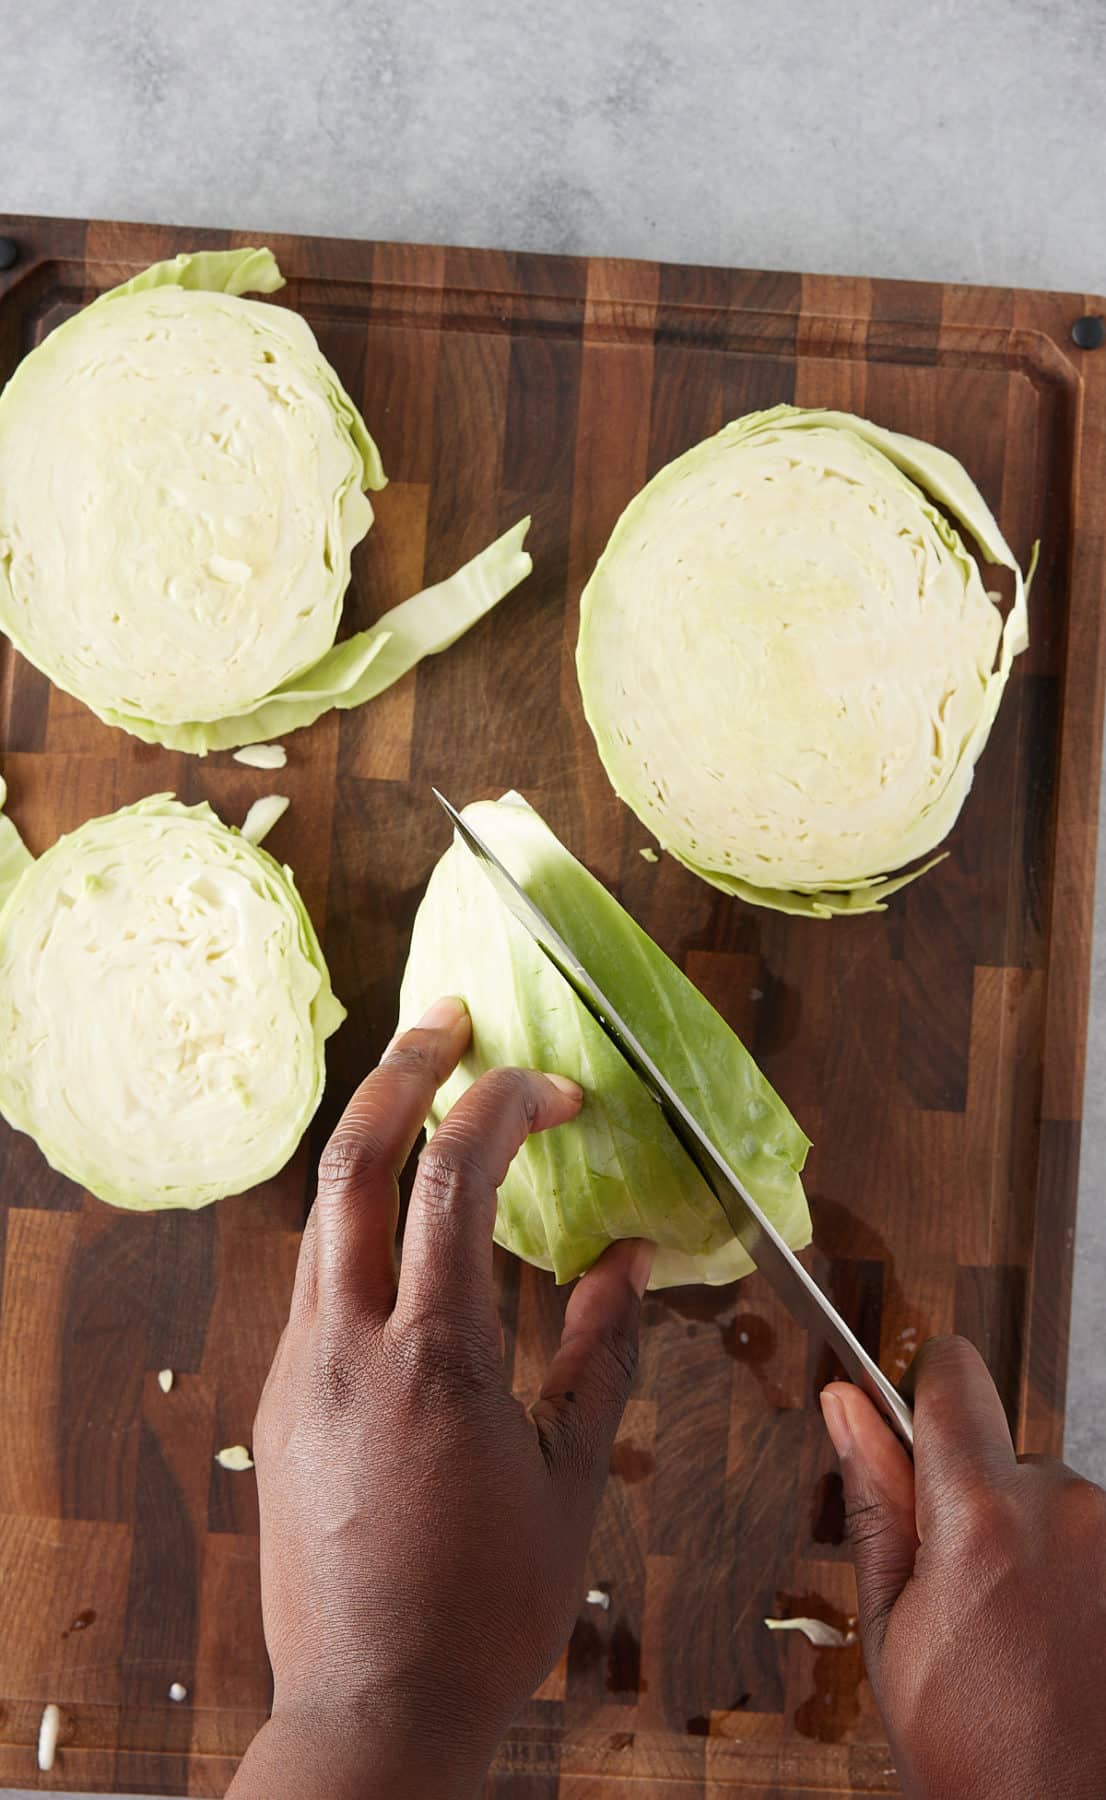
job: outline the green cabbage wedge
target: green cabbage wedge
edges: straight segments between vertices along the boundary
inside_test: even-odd
[[[467,1002],[474,1023],[471,1047],[434,1102],[429,1132],[479,1074],[501,1065],[529,1066],[570,1076],[585,1088],[584,1107],[576,1120],[526,1141],[500,1189],[495,1234],[498,1243],[565,1282],[583,1272],[613,1240],[641,1235],[659,1244],[650,1286],[732,1282],[753,1267],[709,1189],[668,1128],[656,1104],[556,969],[495,895],[472,855],[457,842],[439,860],[418,911],[401,994],[400,1025],[406,1029],[442,994],[457,994]],[[810,1222],[800,1174],[810,1143],[734,1033],[692,984],[517,794],[467,807],[465,816],[577,952],[792,1247],[810,1241]]]
[[[529,573],[524,520],[448,580],[393,609],[368,630],[336,643],[353,550],[374,521],[366,492],[386,485],[377,447],[302,316],[242,295],[245,289],[272,294],[284,281],[268,249],[178,255],[109,292],[51,333],[22,363],[0,397],[0,626],[26,658],[106,721],[150,742],[199,754],[259,742],[307,725],[329,709],[358,706],[393,683],[423,656],[446,648]]]
[[[277,1173],[294,1153],[323,1093],[325,1041],[346,1015],[332,992],[322,952],[289,870],[219,820],[206,804],[188,807],[163,794],[84,824],[24,868],[0,912],[0,1110],[11,1125],[33,1137],[51,1165],[103,1200],[130,1209],[195,1208],[247,1189]]]
[[[951,454],[848,414],[783,406],[740,418],[660,471],[624,511],[583,594],[576,663],[585,711],[610,782],[666,850],[722,890],[786,912],[824,917],[882,909],[886,897],[922,873],[961,811],[1015,658],[1028,644],[1026,580],[979,490]],[[972,539],[985,560],[1013,571],[1014,597],[1005,621],[956,525]]]

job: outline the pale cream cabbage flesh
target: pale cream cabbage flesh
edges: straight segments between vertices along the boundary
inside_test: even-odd
[[[33,1137],[51,1165],[104,1200],[128,1208],[198,1207],[246,1189],[276,1173],[291,1157],[318,1105],[325,1079],[324,1044],[345,1015],[331,988],[325,961],[290,871],[219,820],[206,804],[188,807],[163,794],[84,824],[26,867],[0,911],[0,1110],[11,1125]]]
[[[245,766],[265,770],[276,770],[286,766],[287,758],[286,751],[282,745],[258,744],[241,748],[233,753],[235,760]]]
[[[659,1245],[650,1285],[731,1282],[752,1268],[715,1198],[670,1131],[654,1101],[567,983],[495,894],[469,850],[456,842],[438,862],[417,913],[401,992],[400,1025],[407,1028],[443,993],[462,996],[472,1015],[471,1047],[436,1097],[428,1126],[430,1131],[480,1073],[505,1064],[559,1072],[581,1082],[586,1098],[577,1120],[527,1140],[500,1188],[495,1233],[498,1243],[564,1281],[584,1271],[614,1239],[643,1235]],[[810,1221],[799,1175],[810,1143],[739,1040],[705,998],[519,796],[469,806],[464,815],[570,943],[792,1246],[809,1242]]]
[[[291,804],[286,796],[268,795],[259,798],[252,803],[240,828],[242,837],[254,844],[260,845]]]
[[[780,407],[740,419],[661,470],[623,513],[583,595],[577,659],[584,708],[611,783],[666,849],[721,889],[786,911],[819,915],[872,910],[923,870],[912,866],[935,850],[958,817],[1016,654],[1027,645],[1026,583],[994,517],[962,466],[948,453],[848,414]],[[984,558],[1013,572],[1015,597],[1005,620],[948,513],[974,540]]]
[[[0,625],[28,659],[104,719],[144,739],[199,753],[260,741],[309,724],[326,709],[359,705],[387,687],[423,656],[448,646],[529,572],[524,521],[445,582],[394,609],[370,628],[336,645],[352,552],[374,520],[366,492],[386,485],[377,447],[305,320],[294,311],[242,296],[245,288],[269,294],[284,284],[270,251],[252,249],[184,255],[154,266],[62,324],[24,360],[0,396]]]

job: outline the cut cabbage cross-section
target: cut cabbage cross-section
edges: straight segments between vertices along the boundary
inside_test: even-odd
[[[251,1187],[279,1171],[298,1146],[324,1089],[324,1043],[343,1018],[312,926],[288,870],[220,821],[205,803],[188,808],[163,794],[84,824],[27,867],[0,912],[0,1109],[9,1123],[33,1137],[51,1165],[109,1203],[140,1210],[200,1206]]]
[[[440,994],[458,994],[473,1017],[471,1047],[434,1101],[428,1131],[482,1072],[500,1065],[521,1065],[562,1073],[583,1085],[586,1100],[576,1120],[525,1142],[500,1189],[495,1234],[498,1243],[564,1281],[580,1274],[613,1240],[640,1235],[659,1245],[650,1284],[654,1289],[688,1282],[725,1283],[748,1273],[752,1266],[713,1194],[673,1135],[648,1092],[548,958],[495,895],[470,851],[455,843],[436,866],[417,914],[401,994],[400,1027],[411,1026]],[[810,1143],[734,1033],[704,997],[518,795],[467,807],[465,816],[577,953],[788,1242],[797,1249],[810,1239],[810,1220],[799,1175]]]
[[[531,563],[522,549],[526,520],[443,584],[404,603],[369,629],[335,645],[354,549],[374,520],[366,492],[386,485],[377,446],[302,316],[242,295],[245,288],[270,294],[284,283],[270,251],[251,249],[183,255],[152,267],[62,324],[24,360],[0,397],[0,626],[35,665],[107,721],[144,739],[199,753],[251,743],[309,724],[330,707],[352,708],[382,691],[423,656],[446,647],[525,576]]]
[[[964,468],[949,453],[847,414],[781,406],[740,419],[661,470],[623,513],[583,595],[577,661],[585,712],[612,784],[666,849],[719,888],[785,911],[821,916],[869,911],[916,875],[958,817],[1016,655],[1027,643],[1026,584],[998,525]],[[1005,620],[951,519],[964,528],[986,559],[1013,571],[1015,597]]]

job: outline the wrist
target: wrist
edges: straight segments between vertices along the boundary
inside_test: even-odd
[[[474,1800],[495,1749],[494,1735],[484,1744],[458,1734],[429,1707],[421,1720],[396,1718],[391,1708],[382,1714],[315,1706],[277,1707],[251,1745],[227,1800],[269,1800],[278,1791],[284,1800],[394,1800],[399,1793],[407,1800]]]
[[[277,1793],[288,1800],[346,1800],[366,1800],[372,1789],[365,1787],[364,1771],[341,1738],[329,1744],[322,1735],[313,1737],[290,1720],[275,1715],[268,1720],[250,1744],[228,1791],[227,1800],[263,1800]],[[365,1764],[370,1760],[366,1749]]]

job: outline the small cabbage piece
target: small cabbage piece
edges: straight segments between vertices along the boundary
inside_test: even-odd
[[[254,844],[261,844],[291,804],[286,796],[270,795],[260,798],[252,803],[240,828],[242,837]]]
[[[244,747],[234,752],[234,759],[245,766],[266,770],[277,770],[286,766],[287,756],[285,748],[281,745],[259,744]]]
[[[40,1721],[37,1748],[37,1765],[40,1772],[50,1773],[54,1767],[61,1724],[61,1714],[57,1703],[48,1703],[44,1709]]]
[[[17,828],[2,810],[6,803],[7,795],[6,782],[0,776],[0,908],[6,900],[25,870],[34,861],[31,853],[27,848]]]
[[[155,265],[65,322],[24,359],[0,397],[0,626],[28,659],[107,722],[149,741],[200,754],[265,740],[308,725],[331,707],[355,707],[389,686],[425,655],[446,648],[529,572],[524,520],[448,580],[394,608],[371,628],[335,644],[353,551],[374,520],[366,491],[386,485],[377,447],[302,316],[242,295],[245,288],[270,294],[284,282],[268,249],[187,254]]]
[[[963,467],[949,453],[849,414],[782,406],[737,420],[660,471],[625,510],[583,594],[576,662],[585,711],[613,787],[667,850],[720,889],[780,910],[823,917],[882,909],[886,897],[924,871],[912,866],[939,846],[959,815],[1016,655],[1028,642],[1026,584],[994,517]],[[948,514],[967,532],[985,559],[1013,571],[1015,598],[1005,620]]]
[[[401,994],[400,1028],[408,1028],[442,993],[462,996],[473,1018],[472,1045],[436,1098],[427,1128],[431,1132],[467,1087],[484,1071],[502,1065],[530,1066],[571,1076],[586,1090],[583,1108],[576,1120],[526,1141],[500,1189],[495,1234],[501,1245],[566,1282],[588,1268],[612,1240],[641,1235],[659,1244],[650,1286],[732,1282],[753,1267],[711,1192],[669,1129],[654,1101],[557,970],[496,896],[472,855],[456,841],[435,867],[416,917]],[[810,1242],[810,1220],[799,1175],[810,1143],[733,1032],[694,986],[517,794],[467,807],[465,817],[571,944],[792,1247]]]
[[[137,1210],[201,1206],[251,1187],[276,1173],[290,1159],[318,1105],[325,1079],[324,1043],[346,1015],[333,994],[322,952],[289,870],[222,823],[205,803],[187,807],[162,794],[84,824],[27,867],[0,912],[0,1110],[9,1123],[33,1137],[51,1165],[107,1202]]]
[[[224,1469],[236,1472],[246,1472],[254,1467],[254,1459],[245,1445],[234,1445],[223,1448],[216,1453],[214,1460]]]
[[[764,1618],[764,1624],[769,1630],[775,1632],[799,1631],[812,1645],[821,1648],[843,1648],[857,1642],[856,1631],[845,1632],[820,1619],[804,1617],[787,1618]]]

